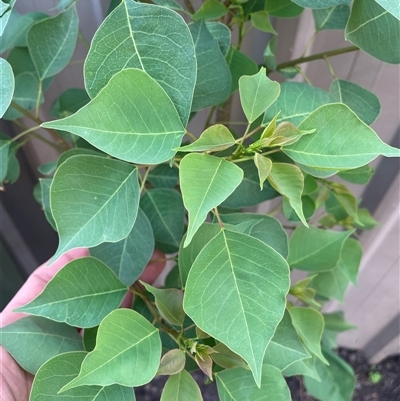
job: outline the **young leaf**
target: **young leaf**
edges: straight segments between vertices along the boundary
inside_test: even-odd
[[[60,166],[55,174],[51,188],[51,208],[60,238],[60,242],[57,251],[52,260],[56,259],[67,250],[79,247],[92,247],[104,242],[116,242],[126,237],[132,229],[137,215],[139,199],[139,187],[137,177],[137,168],[122,162],[101,157],[85,155],[71,157]],[[76,198],[80,200],[80,206],[77,212]]]
[[[0,96],[0,118],[2,117],[10,104],[13,97],[14,89],[14,84],[15,86],[13,71],[9,63],[4,59],[0,57],[0,74],[2,82],[2,88]]]
[[[53,229],[56,230],[56,226],[53,215],[52,215],[50,203],[50,190],[51,184],[53,180],[52,178],[39,178],[39,180],[41,191],[41,203],[47,220]]]
[[[228,128],[220,124],[216,124],[206,129],[201,135],[198,140],[188,145],[180,147],[175,150],[182,152],[193,152],[214,151],[218,151],[226,149],[232,146],[236,143],[235,139],[231,133]]]
[[[317,9],[313,9],[312,12],[316,31],[327,30],[341,30],[345,29],[348,20],[350,15],[350,6],[342,4],[329,8]]]
[[[197,230],[205,220],[209,211],[221,204],[235,189],[241,182],[243,178],[243,171],[236,165],[224,159],[204,154],[200,155],[196,154],[189,154],[183,158],[180,164],[180,181],[183,200],[185,206],[189,213],[189,222],[187,235],[184,244],[185,247],[189,244]]]
[[[186,401],[190,399],[192,401],[203,401],[203,399],[199,388],[197,384],[190,374],[186,370],[182,370],[180,373],[172,376],[168,379],[163,390],[160,401]]]
[[[137,68],[146,72],[162,87],[177,109],[183,126],[187,125],[196,79],[196,62],[194,46],[188,27],[180,15],[163,7],[138,2],[131,0],[126,0],[121,3],[104,21],[94,36],[84,69],[86,90],[93,99],[115,74],[126,68]],[[155,114],[159,111],[157,106]]]
[[[105,152],[120,159],[136,163],[157,164],[172,158],[176,152],[172,150],[179,145],[184,134],[184,129],[174,105],[166,93],[158,83],[145,72],[141,70],[132,68],[123,70],[112,77],[107,84],[93,100],[76,113],[63,119],[44,123],[42,127],[65,130],[81,137]],[[146,94],[152,93],[151,98]]]
[[[196,12],[192,17],[193,21],[206,20],[211,20],[218,19],[228,13],[228,9],[224,5],[224,4],[217,0],[206,0]]]
[[[63,12],[52,18],[47,18],[36,23],[28,30],[27,40],[30,54],[37,71],[40,82],[44,79],[55,75],[63,69],[69,62],[73,54],[75,48],[78,31],[79,21],[75,3]]]
[[[240,367],[248,369],[248,366],[243,359],[232,351],[222,343],[220,343],[213,347],[213,350],[217,352],[211,354],[211,357],[215,363],[222,367],[226,369],[231,369],[236,367]]]
[[[40,317],[32,316],[28,316],[0,329],[0,345],[9,352],[22,368],[34,375],[41,365],[54,356],[69,351],[78,351],[83,350],[82,339],[76,329],[63,323],[56,322]]]
[[[247,119],[250,123],[254,121],[272,105],[278,97],[280,93],[280,85],[275,81],[271,81],[266,74],[266,69],[262,67],[258,73],[252,76],[242,76],[239,80],[239,87],[240,99],[242,107]]]
[[[92,257],[86,257],[71,261],[52,278],[41,293],[29,303],[17,309],[17,311],[44,317],[60,322],[64,322],[72,326],[85,328],[97,326],[105,316],[120,305],[128,289],[108,267],[100,261]]]
[[[197,352],[195,356],[195,360],[198,366],[203,373],[211,380],[212,380],[212,369],[213,361],[209,354],[203,353],[201,353]]]
[[[106,400],[131,401],[135,401],[135,396],[132,388],[124,387],[117,384],[105,387],[95,386],[84,386],[67,391],[59,394],[60,389],[78,375],[83,361],[87,354],[86,352],[68,352],[54,357],[41,366],[34,379],[30,396],[30,401],[67,401],[74,399],[87,401]]]
[[[262,358],[266,348],[284,312],[285,298],[289,286],[288,267],[286,261],[274,250],[260,241],[244,234],[223,230],[206,245],[197,257],[190,271],[186,285],[184,301],[184,309],[200,329],[209,334],[226,345],[234,352],[241,356],[249,365],[257,384],[260,385],[261,377]]]
[[[243,401],[291,401],[290,391],[280,371],[276,367],[265,364],[262,367],[262,374],[260,386],[256,386],[250,372],[242,368],[237,368],[220,372],[216,375],[218,392],[221,401],[234,401],[238,400]]]
[[[347,4],[351,3],[351,0],[291,0],[295,3],[302,7],[316,9],[323,9],[336,6],[342,4]]]
[[[312,226],[308,228],[299,225],[294,231],[289,242],[289,248],[288,263],[293,268],[315,272],[327,271],[333,269],[338,263],[342,246],[344,242],[353,231],[342,231],[342,232],[323,230]]]
[[[160,313],[163,318],[172,324],[178,326],[182,326],[185,318],[185,314],[182,307],[183,297],[183,291],[178,289],[159,289],[152,286],[146,283],[141,282],[147,290],[154,295],[155,299],[156,306]]]
[[[321,340],[324,327],[324,320],[322,314],[313,309],[304,307],[291,307],[289,310],[293,325],[302,341],[307,349],[324,363],[329,364],[323,355],[321,349]]]
[[[172,349],[165,354],[161,359],[159,368],[156,375],[173,375],[177,374],[183,370],[185,366],[186,359],[185,355],[186,355],[184,351],[180,349]]]
[[[381,106],[378,97],[371,92],[351,82],[338,79],[335,79],[331,84],[329,89],[330,93],[335,100],[336,101],[346,104],[352,111],[354,111],[361,120],[368,125],[372,124],[379,114]]]
[[[380,5],[374,0],[355,0],[351,12],[345,33],[345,38],[353,43],[361,49],[380,60],[390,63],[397,64],[400,62],[400,27],[399,20]]]
[[[7,174],[8,164],[8,157],[10,145],[10,141],[6,139],[4,140],[1,139],[0,142],[0,183],[2,183],[5,178]]]
[[[285,163],[273,163],[271,171],[268,177],[268,179],[272,187],[280,193],[287,199],[294,210],[305,226],[309,227],[304,216],[303,212],[301,196],[304,188],[304,177],[301,171],[297,166]]]
[[[316,129],[315,134],[303,136],[295,144],[284,147],[283,151],[296,162],[312,168],[344,170],[353,169],[365,165],[380,155],[391,157],[400,157],[400,150],[382,142],[373,130],[366,125],[344,104],[336,103],[322,106],[316,110],[300,124],[299,129]]]
[[[166,253],[171,253],[176,252],[179,246],[184,229],[184,224],[185,212],[181,194],[173,189],[165,188],[159,188],[151,190],[147,190],[141,198],[140,203],[141,208],[149,220],[153,230],[156,248]]]
[[[99,259],[112,269],[121,281],[128,286],[135,282],[141,274],[152,256],[154,248],[154,238],[152,229],[149,221],[143,211],[139,207],[137,218],[131,231],[126,238],[115,243],[103,243],[96,247],[90,249],[90,254]]]
[[[62,392],[79,386],[88,385],[108,386],[114,384],[118,384],[129,387],[138,386],[148,383],[156,374],[161,356],[161,342],[158,330],[142,316],[133,310],[125,309],[117,309],[109,314],[101,323],[98,330],[96,348],[86,356],[83,362],[78,376],[59,390]],[[144,354],[147,358],[141,358]]]
[[[225,59],[220,50],[218,41],[214,38],[208,30],[204,21],[199,21],[188,25],[192,35],[195,46],[197,65],[197,77],[192,106],[192,111],[196,111],[207,107],[219,104],[226,100],[230,93],[231,81],[231,75]]]
[[[264,183],[264,182],[268,177],[271,171],[272,165],[272,161],[268,158],[265,157],[258,153],[255,153],[254,158],[254,162],[257,168],[259,177],[260,185],[260,190],[262,191]]]

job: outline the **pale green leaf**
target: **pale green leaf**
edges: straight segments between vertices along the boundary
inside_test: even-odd
[[[282,372],[284,376],[297,376],[299,375],[311,377],[317,381],[320,381],[320,379],[316,366],[318,359],[314,356],[297,361],[290,365]]]
[[[398,0],[375,0],[375,1],[388,11],[399,20],[400,20],[400,7],[397,1]]]
[[[209,212],[215,207],[221,204],[235,189],[241,182],[243,178],[243,171],[236,165],[224,159],[204,154],[189,154],[183,158],[180,164],[180,183],[184,204],[189,213],[189,219],[188,230],[184,245],[187,246],[190,242],[198,229],[205,220]]]
[[[159,289],[152,286],[146,283],[142,282],[147,291],[153,294],[155,298],[155,302],[156,306],[160,313],[163,318],[172,324],[178,326],[182,326],[185,318],[185,314],[182,307],[183,297],[183,291],[178,289]]]
[[[226,61],[219,47],[219,42],[210,34],[204,21],[199,21],[188,25],[192,35],[195,46],[196,57],[197,61],[197,77],[192,106],[192,111],[196,111],[207,107],[219,104],[226,100],[230,93],[231,83],[231,75]]]
[[[172,349],[165,354],[161,359],[159,367],[156,375],[173,375],[177,374],[183,370],[185,366],[186,359],[186,355],[184,351],[180,349]]]
[[[324,354],[329,363],[329,367],[318,361],[316,361],[316,368],[321,379],[321,381],[319,382],[309,377],[304,377],[304,382],[307,392],[314,397],[322,401],[351,401],[355,386],[355,379],[353,370],[345,361],[335,354],[327,350],[324,350]]]
[[[120,305],[128,289],[109,268],[98,259],[91,257],[84,257],[70,262],[51,279],[41,293],[29,303],[17,309],[17,311],[48,318],[60,322],[64,322],[72,326],[85,328],[97,326],[105,316]]]
[[[291,401],[290,391],[280,371],[275,367],[270,365],[264,364],[262,368],[262,374],[260,386],[256,386],[250,372],[242,368],[237,368],[220,372],[217,375],[217,383],[218,393],[221,401]]]
[[[163,188],[158,188],[151,190],[147,190],[141,198],[140,202],[140,206],[149,220],[153,230],[155,241],[155,247],[160,250],[166,253],[172,253],[177,251],[184,231],[184,222],[185,212],[181,194],[173,189]]]
[[[91,148],[72,148],[62,153],[58,159],[57,162],[56,168],[58,169],[61,165],[63,163],[68,159],[71,157],[80,155],[99,156],[108,156],[103,153],[99,151],[90,149]]]
[[[280,95],[276,101],[266,112],[262,124],[266,125],[280,112],[277,122],[287,121],[297,126],[317,108],[325,104],[334,102],[334,99],[325,91],[319,88],[307,84],[296,82],[284,82],[281,86],[281,91]]]
[[[277,327],[276,331],[267,348],[264,357],[264,364],[273,365],[282,371],[295,362],[309,357],[309,355],[301,343],[296,331],[293,326],[290,315],[286,310],[285,313],[281,321]]]
[[[161,355],[161,342],[158,330],[142,316],[133,310],[125,309],[117,309],[109,314],[101,323],[98,330],[96,348],[86,356],[83,362],[78,376],[63,387],[61,392],[84,385],[108,386],[114,384],[130,387],[138,386],[148,383],[155,375],[158,368]]]
[[[271,15],[277,17],[286,18],[290,18],[295,17],[301,14],[303,10],[303,8],[294,3],[290,0],[266,0],[265,5],[265,10]]]
[[[10,145],[10,141],[5,139],[0,139],[0,183],[2,183],[5,178],[7,174],[8,165],[9,161],[8,158]]]
[[[368,183],[372,177],[375,171],[374,168],[370,167],[369,165],[365,165],[365,166],[350,170],[342,171],[338,174],[341,178],[349,182],[356,184],[363,185]]]
[[[47,220],[53,229],[56,230],[56,226],[53,215],[52,215],[50,203],[50,190],[51,184],[53,180],[52,178],[39,178],[39,180],[41,191],[41,202],[44,213]]]
[[[295,3],[302,7],[316,9],[323,9],[343,4],[350,4],[352,0],[291,0]]]
[[[270,21],[268,12],[264,10],[262,10],[250,14],[250,17],[252,25],[257,29],[263,32],[271,33],[275,35],[277,35],[277,33],[274,28]]]
[[[218,19],[228,13],[228,9],[224,5],[224,4],[217,0],[206,0],[196,12],[192,17],[193,21],[206,20],[211,20]]]
[[[58,169],[54,177],[50,194],[51,210],[59,233],[60,241],[54,260],[67,250],[79,247],[93,247],[103,242],[116,242],[126,237],[133,227],[137,214],[139,199],[139,187],[137,179],[137,168],[126,163],[97,156],[79,155],[67,159]],[[80,199],[79,205],[75,202]]]
[[[10,104],[13,97],[14,91],[14,83],[15,85],[13,71],[9,63],[4,59],[0,57],[0,69],[1,83],[0,106],[0,118],[2,117]]]
[[[69,351],[78,351],[83,350],[82,339],[76,329],[63,323],[56,322],[40,317],[32,316],[28,316],[0,329],[0,345],[9,352],[22,368],[30,373],[35,374],[41,365],[54,356]]]
[[[345,38],[353,43],[361,49],[380,60],[390,63],[396,64],[400,63],[400,23],[398,19],[382,7],[374,0],[355,0],[351,12],[345,33]]]
[[[252,76],[242,76],[239,80],[239,86],[240,98],[243,110],[247,118],[250,123],[257,119],[261,114],[273,104],[280,94],[280,85],[275,81],[271,81],[266,74],[266,69],[262,67],[258,73]]]
[[[203,401],[203,399],[199,388],[197,384],[190,374],[186,370],[182,370],[180,373],[172,376],[168,379],[163,390],[160,401]]]
[[[336,266],[339,259],[342,246],[347,237],[353,232],[351,231],[332,231],[320,229],[312,226],[308,228],[299,225],[294,231],[289,242],[289,251],[288,262],[291,267],[301,270],[306,270],[312,272],[319,272],[331,270]]]
[[[151,183],[155,188],[172,188],[178,183],[179,179],[179,170],[174,166],[170,167],[168,164],[160,164],[150,171],[147,177],[147,181]]]
[[[317,9],[313,9],[312,12],[316,31],[327,30],[341,30],[345,29],[348,20],[350,15],[350,6],[341,4],[330,8]]]
[[[286,295],[289,285],[289,272],[287,264],[283,257],[270,247],[259,240],[244,234],[223,230],[208,243],[198,255],[190,271],[186,285],[184,301],[184,309],[199,328],[223,343],[240,356],[249,364],[257,385],[261,384],[261,375],[262,359],[266,348],[275,331],[276,327],[283,316]]]
[[[336,101],[346,104],[352,111],[354,111],[361,120],[368,125],[372,124],[379,114],[381,106],[378,97],[374,94],[358,85],[351,82],[338,79],[335,79],[330,86],[330,93],[335,100]]]
[[[0,18],[0,35],[1,37],[9,21],[13,9],[14,3],[15,5],[16,0],[5,0],[8,2],[4,3],[6,2],[1,1]]]
[[[92,101],[74,114],[63,119],[45,123],[43,127],[65,130],[78,135],[100,149],[120,159],[136,163],[157,164],[172,158],[176,152],[172,150],[179,145],[184,134],[184,129],[174,105],[166,93],[159,84],[146,73],[141,70],[132,68],[124,70],[113,76],[108,83]]]
[[[214,151],[218,151],[226,149],[232,146],[236,143],[234,137],[230,132],[228,128],[220,124],[216,124],[206,129],[196,141],[188,145],[180,147],[175,150],[182,152],[193,152]]]
[[[306,221],[312,217],[316,209],[316,205],[314,201],[310,196],[307,195],[303,196],[302,194],[301,198],[302,210]],[[288,199],[284,197],[282,204],[282,210],[285,217],[288,221],[297,222],[301,221],[296,212],[289,203]]]
[[[40,80],[53,76],[60,72],[69,62],[73,54],[75,48],[79,23],[75,3],[63,12],[52,18],[47,18],[36,23],[29,29],[27,36],[29,51],[38,74]]]
[[[316,310],[305,307],[291,307],[289,310],[293,325],[306,348],[310,352],[326,364],[328,363],[321,351],[321,340],[324,327],[324,320],[322,314]]]
[[[268,177],[268,179],[274,189],[280,193],[287,199],[294,210],[305,226],[308,227],[306,220],[303,213],[302,201],[301,197],[304,187],[304,177],[301,171],[297,166],[285,163],[273,163],[271,171]]]
[[[30,401],[68,401],[74,399],[81,401],[106,401],[110,400],[127,401],[135,401],[135,397],[133,389],[115,384],[107,387],[93,386],[84,386],[67,391],[59,394],[60,389],[79,374],[80,368],[83,361],[87,354],[86,352],[69,352],[56,356],[41,366],[34,379],[30,396]]]
[[[209,21],[206,24],[207,29],[213,37],[213,38],[217,40],[219,45],[220,50],[224,57],[227,55],[230,49],[231,39],[231,31],[227,26],[222,23]]]
[[[152,229],[149,221],[143,211],[139,207],[137,218],[131,231],[125,239],[114,243],[103,243],[94,248],[90,248],[90,254],[99,259],[112,269],[122,282],[128,286],[134,283],[141,274],[152,256],[154,248],[154,238]]]
[[[175,10],[183,10],[183,7],[175,0],[156,0],[152,2],[157,5],[161,6]]]
[[[400,150],[381,141],[374,131],[365,124],[344,104],[336,103],[322,106],[316,110],[300,124],[299,129],[316,129],[315,134],[302,136],[298,142],[283,148],[284,152],[295,161],[303,165],[318,169],[341,170],[353,169],[365,165],[380,155],[391,157],[400,157]]]
[[[146,72],[161,86],[172,101],[177,110],[183,125],[187,125],[196,79],[196,62],[194,46],[188,27],[180,15],[173,11],[166,8],[130,0],[126,0],[121,3],[104,21],[94,36],[84,69],[86,90],[93,99],[115,74],[126,68],[137,68]]]
[[[259,177],[260,185],[260,190],[264,189],[263,188],[264,182],[268,177],[271,171],[272,165],[272,161],[268,158],[265,157],[258,153],[255,153],[254,158],[254,162],[257,168]]]

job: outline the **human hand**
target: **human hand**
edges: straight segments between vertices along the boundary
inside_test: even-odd
[[[42,265],[33,272],[15,296],[0,314],[0,327],[6,326],[25,316],[25,313],[11,312],[15,309],[28,303],[43,291],[45,286],[58,271],[72,260],[90,255],[87,249],[75,249],[66,253],[50,266]],[[33,378],[33,376],[21,368],[10,355],[7,351],[0,347],[0,401],[28,401]],[[164,267],[165,262],[161,261],[157,261],[149,264],[139,279],[151,283],[156,279]],[[162,259],[165,255],[161,252],[156,250],[153,254],[152,259]],[[131,300],[128,293],[121,306],[128,306]]]

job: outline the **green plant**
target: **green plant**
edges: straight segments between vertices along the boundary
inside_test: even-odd
[[[383,377],[382,373],[381,373],[378,371],[370,371],[368,376],[369,380],[372,384],[376,384],[380,383]]]
[[[1,343],[26,370],[36,375],[30,400],[98,399],[98,394],[113,400],[135,400],[131,388],[151,381],[156,374],[169,375],[161,400],[201,400],[200,392],[188,371],[199,368],[212,380],[216,379],[220,400],[291,400],[284,376],[304,375],[307,390],[319,400],[350,401],[354,385],[353,370],[332,351],[337,333],[351,328],[340,313],[322,314],[321,305],[332,297],[341,300],[348,283],[355,282],[362,251],[354,230],[372,228],[376,223],[346,186],[330,178],[335,174],[352,183],[367,184],[374,171],[367,164],[380,155],[397,158],[400,151],[382,142],[368,125],[378,116],[380,105],[375,95],[350,82],[334,78],[329,93],[311,85],[294,82],[278,83],[267,77],[274,71],[293,78],[303,63],[361,49],[388,63],[400,63],[398,9],[388,0],[311,0],[207,0],[196,11],[190,1],[154,0],[157,5],[130,1],[111,1],[110,12],[93,39],[84,65],[85,89],[67,89],[51,107],[51,114],[59,119],[43,123],[36,117],[52,78],[69,63],[79,35],[75,1],[58,1],[59,12],[53,19],[42,13],[21,15],[11,11],[15,1],[1,2],[2,51],[9,51],[7,59],[1,59],[1,115],[17,122],[22,115],[37,123],[11,139],[2,135],[0,179],[6,183],[15,179],[15,151],[35,136],[61,152],[59,159],[41,166],[42,177],[36,194],[50,223],[59,233],[59,247],[52,260],[76,246],[90,248],[91,257],[75,260],[61,270],[34,301],[18,309],[32,315],[2,329]],[[269,17],[297,17],[305,7],[312,8],[317,29],[344,29],[352,46],[277,64],[275,57],[277,36]],[[163,289],[136,282],[156,246],[176,261]],[[250,27],[273,34],[264,51],[265,66],[259,66],[239,49]],[[244,134],[232,127],[229,98],[238,90],[246,120]],[[186,130],[188,122],[197,111],[211,108],[203,131],[198,139]],[[268,214],[246,213],[240,210],[280,196],[280,205]],[[42,362],[28,358],[50,332],[57,333],[42,349]],[[306,270],[310,277],[289,286],[290,269]],[[117,309],[127,291],[136,294],[132,309]],[[84,328],[83,341],[71,341],[77,334],[70,326]],[[55,140],[50,142],[37,130],[42,126]],[[281,211],[285,229],[273,215]],[[41,336],[31,334],[33,326],[41,328]],[[294,296],[303,306],[293,305]],[[231,45],[231,28],[236,32]]]

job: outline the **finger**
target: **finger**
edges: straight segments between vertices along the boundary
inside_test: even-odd
[[[139,279],[150,284],[153,283],[165,267],[165,254],[159,250],[155,250],[152,256],[151,260],[154,260],[154,262],[150,262],[147,266],[142,274]]]

